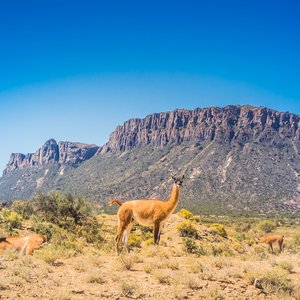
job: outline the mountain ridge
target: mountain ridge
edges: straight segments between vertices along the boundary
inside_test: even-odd
[[[187,178],[183,196],[186,206],[196,211],[200,210],[208,213],[233,212],[251,212],[268,214],[279,213],[295,214],[300,212],[300,116],[292,113],[278,111],[264,107],[242,106],[231,105],[223,108],[213,107],[190,110],[180,109],[168,112],[151,114],[142,119],[134,118],[117,127],[111,134],[107,143],[102,146],[94,148],[94,153],[87,159],[77,160],[77,156],[63,156],[47,150],[37,152],[48,154],[40,157],[40,164],[13,167],[0,178],[0,199],[29,198],[39,189],[48,190],[57,189],[89,197],[104,206],[108,198],[117,197],[125,200],[137,198],[166,198],[169,192],[168,187],[170,172],[185,172]],[[25,158],[16,156],[16,162]]]
[[[49,139],[44,145],[33,153],[24,154],[20,153],[12,153],[9,161],[6,167],[3,172],[3,176],[16,169],[23,169],[28,167],[32,167],[38,165],[43,165],[51,163],[68,164],[76,165],[90,158],[98,151],[99,147],[93,144],[87,144],[75,142],[66,142],[62,141],[58,143],[53,139]]]

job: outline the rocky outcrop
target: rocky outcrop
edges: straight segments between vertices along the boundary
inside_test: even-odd
[[[86,144],[69,142],[59,142],[58,146],[59,156],[59,163],[64,164],[68,163],[69,164],[78,164],[84,161],[89,159],[96,153],[99,148],[99,146]]]
[[[61,142],[57,143],[54,139],[50,139],[39,149],[34,153],[30,153],[25,155],[20,153],[12,153],[10,159],[2,175],[4,175],[16,169],[22,169],[38,165],[42,165],[54,163],[75,165],[89,159],[98,151],[99,147],[95,145],[85,144],[81,143],[65,142]]]
[[[281,146],[285,138],[293,138],[299,140],[300,136],[300,116],[289,113],[281,113],[271,109],[261,107],[243,106],[228,106],[223,108],[211,107],[202,109],[198,108],[194,110],[176,110],[171,112],[159,113],[149,115],[143,119],[131,119],[125,122],[122,126],[118,126],[110,136],[108,143],[103,146],[99,151],[103,152],[112,151],[123,151],[149,144],[160,146],[172,143],[179,144],[184,141],[197,141],[214,140],[224,142],[230,142],[234,141],[243,144],[254,139],[260,142],[272,142],[273,145]]]

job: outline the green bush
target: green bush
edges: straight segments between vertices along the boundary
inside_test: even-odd
[[[183,241],[184,247],[186,252],[191,253],[196,253],[198,249],[198,248],[194,239],[188,238],[184,238]]]
[[[47,240],[49,240],[51,239],[53,234],[55,230],[55,225],[51,224],[53,223],[45,222],[40,222],[37,220],[36,219],[33,223],[33,231],[37,233],[42,234],[45,236],[46,236]]]
[[[15,200],[13,203],[11,208],[12,210],[13,211],[17,213],[23,217],[23,219],[29,219],[31,216],[33,212],[33,211],[32,207],[28,201],[20,200]]]
[[[96,243],[104,241],[101,235],[102,224],[99,223],[95,217],[91,216],[87,218],[86,218],[82,224],[77,226],[75,231],[78,235],[78,236],[83,238],[89,243]]]
[[[22,227],[22,223],[23,219],[21,215],[20,215],[16,212],[10,210],[6,208],[3,208],[0,212],[0,222],[6,231],[10,233],[8,234],[13,234],[14,230],[14,229],[18,229]]]
[[[199,238],[198,232],[196,227],[192,221],[190,220],[188,220],[177,224],[177,229],[179,232],[180,236],[184,237]]]
[[[69,249],[73,248],[76,253],[80,250],[75,241],[98,244],[98,243],[103,241],[101,234],[102,224],[100,224],[94,215],[91,207],[84,198],[75,197],[70,194],[62,194],[58,192],[54,192],[47,194],[41,193],[32,199],[32,207],[34,207],[34,215],[32,218],[34,231],[45,235],[53,243],[58,247]]]
[[[257,228],[261,231],[263,231],[265,233],[269,233],[271,232],[277,227],[275,222],[274,222],[270,220],[262,220],[264,221],[260,221],[257,225]]]
[[[210,226],[211,231],[214,235],[215,234],[221,235],[220,236],[225,238],[227,237],[227,233],[225,229],[224,225],[220,224],[213,224],[211,225]]]
[[[128,243],[130,247],[131,246],[140,248],[141,246],[142,241],[143,241],[142,237],[137,235],[133,232],[132,232],[129,237]]]
[[[32,201],[32,207],[34,208],[34,212],[37,217],[41,219],[41,221],[50,222],[58,225],[66,229],[72,229],[77,225],[81,225],[86,218],[92,215],[92,210],[85,199],[80,197],[75,197],[70,194],[62,194],[58,192],[53,192],[48,194],[43,193],[39,193]]]
[[[247,222],[238,222],[240,223],[236,224],[235,229],[238,232],[243,233],[248,232],[251,228],[251,224]]]

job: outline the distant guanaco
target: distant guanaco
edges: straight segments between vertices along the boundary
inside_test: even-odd
[[[263,243],[268,244],[272,253],[274,254],[274,252],[272,244],[276,242],[278,242],[279,247],[279,251],[282,252],[283,250],[283,245],[284,235],[271,235],[269,236],[265,236],[258,240],[259,243]]]
[[[171,175],[174,182],[171,194],[167,201],[161,200],[131,200],[124,203],[119,200],[111,200],[107,203],[111,206],[116,203],[120,206],[117,214],[118,220],[118,229],[115,238],[115,246],[117,256],[120,252],[120,247],[121,239],[125,245],[127,252],[129,252],[128,241],[130,232],[132,228],[134,219],[140,224],[146,226],[154,226],[154,244],[158,244],[160,239],[161,226],[173,212],[177,207],[179,200],[179,196],[183,181],[184,175],[178,177]]]

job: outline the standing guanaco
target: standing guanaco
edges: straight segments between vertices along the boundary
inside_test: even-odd
[[[115,238],[116,255],[120,253],[119,247],[121,240],[125,244],[127,252],[129,252],[128,241],[130,232],[132,228],[134,219],[140,224],[146,226],[154,226],[154,243],[158,245],[160,238],[160,234],[161,226],[178,206],[180,190],[182,186],[184,175],[178,177],[171,175],[174,182],[171,194],[167,201],[161,200],[131,200],[124,203],[119,200],[111,200],[107,203],[111,206],[116,203],[120,206],[117,214],[118,220],[118,229]]]
[[[283,250],[283,245],[284,235],[272,235],[268,236],[265,236],[258,240],[259,243],[263,243],[268,244],[271,251],[274,255],[274,252],[272,244],[276,242],[278,242],[279,247],[279,251],[282,252]]]

